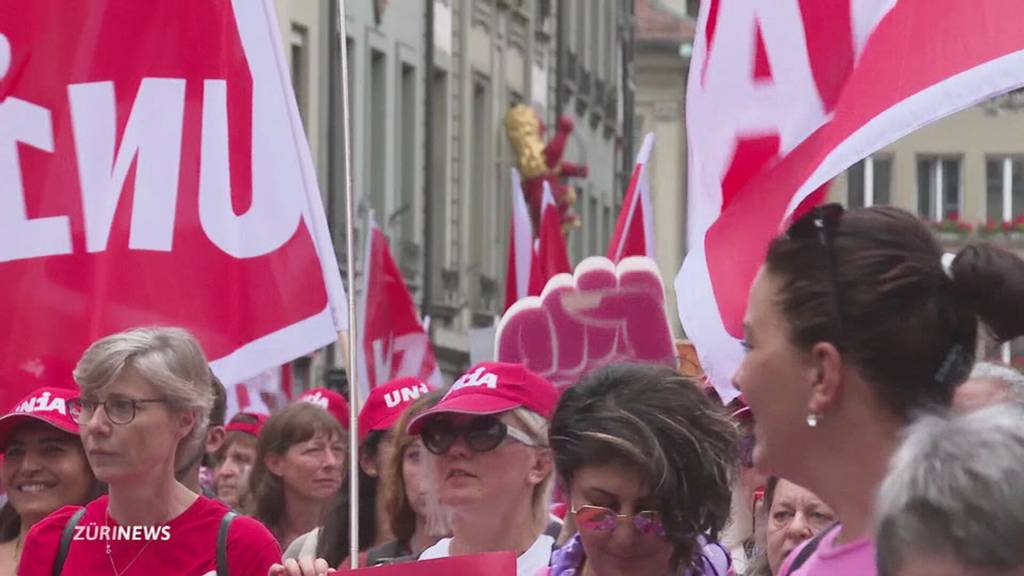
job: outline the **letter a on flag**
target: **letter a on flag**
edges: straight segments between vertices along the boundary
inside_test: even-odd
[[[74,386],[70,372],[90,342],[138,325],[182,326],[198,337],[214,370],[228,387],[331,343],[347,325],[345,298],[313,164],[292,89],[274,6],[270,0],[88,0],[3,0],[0,4],[0,283],[4,295],[0,302],[0,411],[36,386]]]
[[[702,2],[687,86],[688,172],[688,253],[675,283],[681,324],[696,346],[703,367],[725,402],[738,395],[729,380],[742,359],[742,325],[749,289],[771,240],[800,209],[816,203],[828,181],[859,160],[921,126],[1024,84],[1024,21],[1019,0],[987,0],[981,3],[956,0],[710,0]]]
[[[436,388],[442,384],[431,342],[417,311],[415,303],[390,252],[387,238],[377,225],[372,210],[368,219],[365,254],[363,267],[364,285],[361,305],[362,323],[358,325],[360,332],[360,346],[358,352],[360,397],[364,402],[370,390],[397,378],[409,376],[419,378]]]

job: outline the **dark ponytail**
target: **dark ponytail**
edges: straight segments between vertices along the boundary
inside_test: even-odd
[[[999,341],[1007,341],[1024,334],[1024,262],[1012,252],[989,243],[975,243],[967,246],[958,253],[952,264],[953,290],[957,300],[970,307],[990,331],[992,336]]]

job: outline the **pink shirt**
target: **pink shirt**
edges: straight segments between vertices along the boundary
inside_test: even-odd
[[[792,576],[877,576],[875,561],[875,547],[873,541],[866,537],[837,547],[835,541],[840,531],[840,527],[836,526],[821,539],[816,550],[797,571],[789,573],[790,565],[807,543],[798,547],[791,552],[779,571],[781,575]]]

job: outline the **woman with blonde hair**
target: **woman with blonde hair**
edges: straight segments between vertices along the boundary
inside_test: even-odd
[[[481,363],[457,380],[439,403],[411,420],[408,434],[419,435],[426,449],[436,456],[434,468],[441,503],[449,508],[452,536],[441,540],[420,554],[420,560],[495,551],[513,551],[517,556],[517,573],[521,576],[532,576],[548,565],[555,539],[544,532],[549,522],[548,508],[553,477],[553,455],[547,443],[548,422],[557,404],[558,393],[551,383],[519,365],[500,363]]]
[[[28,576],[66,573],[81,576],[122,574],[173,575],[204,575],[210,573],[244,575],[265,573],[280,555],[280,548],[266,528],[251,518],[237,517],[221,503],[194,493],[175,478],[176,455],[188,453],[204,440],[212,399],[209,368],[199,344],[188,332],[177,328],[142,328],[108,336],[89,346],[73,373],[80,390],[80,397],[70,402],[70,412],[78,422],[86,455],[97,479],[108,484],[110,496],[103,496],[82,507],[65,507],[44,519],[29,532],[18,574]]]

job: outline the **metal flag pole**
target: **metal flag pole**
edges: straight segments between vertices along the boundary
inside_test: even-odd
[[[355,288],[355,257],[354,222],[355,206],[351,165],[351,143],[347,38],[345,12],[346,0],[340,0],[338,12],[338,23],[340,51],[343,155],[345,181],[346,219],[346,249],[347,281],[349,289],[348,308],[349,326],[347,351],[348,355],[349,423],[349,535],[349,556],[351,569],[358,569],[359,524],[358,520],[359,482],[358,412],[360,404],[359,395],[357,357],[356,351],[358,345]]]

